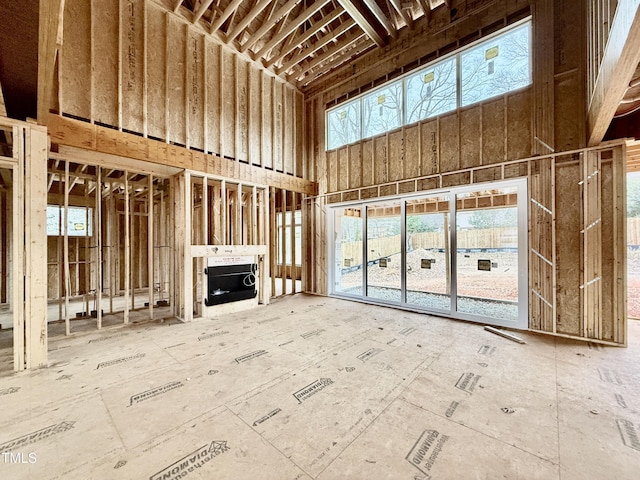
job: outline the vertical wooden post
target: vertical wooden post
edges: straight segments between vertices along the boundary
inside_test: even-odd
[[[291,273],[292,289],[292,293],[295,294],[296,292],[297,270],[296,261],[296,239],[295,235],[296,229],[296,224],[295,215],[297,206],[297,202],[298,192],[292,192],[292,196],[291,219],[290,233],[291,245],[291,267],[290,271]]]
[[[153,175],[149,174],[148,177],[148,190],[147,227],[147,279],[148,291],[149,313],[149,318],[153,320],[154,309],[154,235],[154,204],[153,181]]]
[[[222,179],[221,186],[221,222],[221,244],[225,245],[229,243],[227,239],[227,200],[226,181]]]
[[[184,321],[190,321],[193,319],[193,308],[194,304],[193,297],[193,263],[191,255],[191,237],[192,233],[191,224],[193,205],[191,182],[191,177],[190,172],[185,171],[184,176],[184,201],[183,205],[184,227],[184,231],[183,235],[184,243],[183,259],[184,265],[183,283],[184,287]]]
[[[64,217],[63,221],[64,249],[64,256],[65,296],[65,334],[70,336],[69,298],[71,288],[70,281],[69,254],[68,222],[69,193],[69,161],[65,160],[64,196]]]
[[[24,142],[15,140],[13,147],[13,155],[16,165],[13,169],[13,189],[12,222],[13,226],[12,249],[12,300],[13,318],[14,370],[21,371],[25,369],[25,344],[24,340],[25,330],[24,292],[24,221],[23,217],[24,207]],[[13,127],[13,139],[21,139],[24,130],[20,127]]]
[[[287,290],[286,284],[287,276],[287,270],[286,255],[287,251],[286,247],[287,209],[287,191],[281,188],[281,205],[282,225],[280,238],[281,262],[280,266],[281,272],[281,277],[282,295],[287,295]]]
[[[124,318],[123,323],[128,325],[129,321],[130,305],[129,307],[130,284],[131,275],[130,242],[130,197],[129,186],[128,171],[124,171],[124,212],[125,218],[124,259]]]
[[[271,261],[270,262],[271,292],[272,297],[276,297],[276,279],[277,247],[276,243],[277,227],[276,216],[277,218],[276,205],[276,187],[268,187],[270,190],[270,209],[269,222],[271,227],[270,230],[270,243],[269,248]]]
[[[102,280],[103,265],[102,260],[102,236],[103,232],[102,227],[102,177],[101,173],[102,169],[98,165],[97,169],[97,173],[95,193],[95,214],[96,220],[93,232],[96,238],[96,246],[97,268],[95,268],[96,277],[95,281],[96,291],[96,308],[97,328],[102,329],[102,309],[101,305],[102,299],[102,291],[103,287]]]

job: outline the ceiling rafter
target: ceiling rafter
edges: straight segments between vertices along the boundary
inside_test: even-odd
[[[174,13],[177,13],[180,8],[182,4],[182,0],[177,0],[174,2],[174,6],[173,9]]]
[[[351,0],[337,0],[340,4],[358,24],[363,31],[379,46],[383,46],[385,43],[385,39],[383,34],[378,26],[370,21],[365,12],[361,11],[355,3]],[[364,1],[370,4],[373,0]]]
[[[363,0],[365,5],[369,9],[376,19],[385,29],[393,39],[397,38],[397,31],[396,27],[392,24],[390,20],[378,5],[375,0]]]
[[[421,8],[425,16],[429,16],[431,11],[429,7],[426,2],[428,0],[418,0]]]
[[[328,26],[331,22],[345,13],[344,9],[337,7],[329,14],[322,17],[319,21],[315,22],[311,28],[301,33],[300,35],[293,37],[290,45],[280,51],[279,54],[274,56],[265,63],[267,67],[277,63],[293,51],[299,46],[303,48],[302,45],[312,37]]]
[[[239,50],[244,53],[250,48],[281,19],[287,15],[301,0],[290,0],[276,12],[271,14],[269,18],[252,36]]]
[[[281,68],[276,70],[276,74],[280,74],[288,70],[293,66],[299,63],[309,56],[316,52],[335,39],[355,26],[356,22],[350,18],[344,22],[339,26],[322,37],[318,41],[294,56],[286,62],[285,62]]]
[[[256,56],[261,57],[292,33],[296,31],[305,22],[332,0],[316,0],[312,5],[308,7],[295,18],[276,35],[275,35],[257,52]]]
[[[227,43],[229,43],[235,39],[242,31],[246,29],[253,20],[273,1],[271,0],[261,0],[245,15],[241,21],[236,24],[227,37]]]
[[[320,76],[341,65],[350,61],[351,58],[364,52],[372,47],[376,45],[365,35],[361,37],[363,41],[360,45],[356,45],[344,54],[336,57],[330,61],[324,64],[317,70],[309,74],[298,82],[298,86],[302,86],[306,85]]]
[[[204,0],[200,5],[200,7],[196,10],[192,19],[192,23],[196,24],[204,14],[214,2],[216,0]]]
[[[404,9],[402,7],[400,0],[389,0],[389,1],[398,14],[401,16],[407,26],[411,29],[413,29],[413,19],[411,15]]]
[[[357,31],[345,36],[341,41],[337,42],[331,47],[321,54],[316,57],[305,65],[301,65],[300,71],[296,73],[296,77],[300,78],[315,67],[327,60],[360,39],[368,34],[362,31]]]
[[[214,21],[212,22],[210,30],[211,33],[216,32],[229,17],[236,12],[237,9],[243,0],[232,0],[232,1],[219,17]]]

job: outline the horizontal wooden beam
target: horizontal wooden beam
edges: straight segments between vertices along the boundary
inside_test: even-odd
[[[369,9],[376,19],[394,39],[397,38],[397,31],[394,25],[377,4],[375,0],[364,0],[365,5]]]
[[[52,144],[73,147],[98,155],[89,156],[100,163],[100,155],[111,155],[125,161],[129,159],[138,160],[161,166],[180,169],[186,169],[215,175],[251,184],[271,186],[309,195],[315,195],[317,191],[317,184],[307,180],[221,157],[154,140],[77,120],[57,115],[49,114],[47,123]]]
[[[338,0],[338,2],[358,24],[367,35],[379,46],[385,46],[385,39],[380,31],[378,26],[368,18],[367,14],[359,9],[357,5],[351,0]]]
[[[592,96],[588,112],[588,143],[590,147],[596,145],[602,140],[621,101],[636,69],[640,60],[640,7],[637,0],[620,0],[612,23],[606,48],[600,66],[597,79]]]

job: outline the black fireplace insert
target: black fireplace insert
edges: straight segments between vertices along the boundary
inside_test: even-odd
[[[209,267],[204,270],[208,280],[207,285],[207,296],[205,299],[205,306],[211,306],[216,305],[253,298],[257,295],[256,286],[256,278],[257,264],[244,264],[240,265],[232,265]]]

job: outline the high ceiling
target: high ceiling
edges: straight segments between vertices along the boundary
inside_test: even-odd
[[[398,36],[398,31],[406,27],[413,28],[414,22],[420,18],[430,15],[431,10],[448,4],[446,0],[178,0],[155,0],[203,28],[221,41],[287,78],[290,82],[302,87],[357,55],[374,48],[383,46]]]

